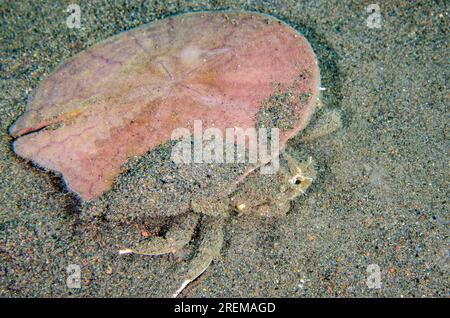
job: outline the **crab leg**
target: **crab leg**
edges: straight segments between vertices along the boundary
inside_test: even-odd
[[[196,254],[189,264],[189,267],[185,276],[179,288],[172,295],[172,297],[177,297],[188,285],[202,274],[216,257],[220,255],[220,251],[223,243],[223,219],[218,217],[212,217],[206,216],[204,226],[202,229],[204,235]]]
[[[342,117],[341,113],[337,110],[331,110],[323,113],[317,120],[317,122],[312,129],[309,129],[306,135],[305,135],[300,139],[304,142],[307,142],[315,140],[324,136],[332,133],[341,128],[343,124],[341,116]]]

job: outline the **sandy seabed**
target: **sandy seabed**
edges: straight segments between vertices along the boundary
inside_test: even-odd
[[[381,27],[373,28],[366,8],[372,2],[328,1],[219,1],[169,1],[156,4],[135,2],[80,2],[82,17],[80,29],[70,29],[65,25],[67,3],[52,1],[17,2],[6,1],[0,4],[2,45],[0,51],[1,90],[0,107],[0,296],[5,297],[123,296],[164,297],[176,290],[186,264],[171,257],[118,256],[117,249],[142,238],[142,231],[152,232],[161,227],[161,222],[120,226],[100,216],[94,219],[83,216],[83,203],[66,190],[60,178],[16,157],[12,151],[8,128],[24,111],[27,99],[42,79],[67,58],[107,37],[168,15],[196,10],[242,9],[270,14],[288,23],[305,35],[316,52],[321,70],[324,107],[339,110],[343,115],[344,128],[312,143],[302,143],[300,135],[289,142],[289,152],[296,157],[312,156],[317,163],[318,177],[306,196],[296,198],[287,217],[279,219],[261,219],[249,216],[230,218],[225,227],[225,243],[220,258],[182,295],[195,297],[448,297],[448,112],[448,50],[447,46],[448,6],[428,3],[413,4],[408,1],[380,1]],[[68,264],[80,265],[81,272],[81,289],[71,289],[66,286]],[[136,193],[130,191],[116,197],[106,209],[121,213]],[[128,165],[129,171],[125,178],[140,177],[153,157],[148,156]],[[367,281],[370,264],[380,269],[381,288],[368,288]],[[165,177],[162,170],[155,170],[154,175]]]

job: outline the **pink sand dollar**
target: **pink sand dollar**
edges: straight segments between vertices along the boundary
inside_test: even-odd
[[[41,83],[30,102],[26,111],[10,128],[10,134],[17,138],[14,142],[15,153],[48,169],[61,173],[68,187],[86,201],[98,197],[110,189],[122,166],[130,157],[142,155],[156,146],[170,140],[172,131],[180,126],[192,129],[194,120],[202,120],[204,129],[214,127],[224,130],[229,127],[255,128],[261,111],[278,91],[291,90],[290,117],[295,118],[295,124],[289,127],[280,127],[281,146],[306,125],[313,112],[319,91],[320,79],[316,58],[307,40],[289,26],[271,17],[247,12],[208,12],[184,14],[161,20],[110,38],[77,55],[60,66]]]

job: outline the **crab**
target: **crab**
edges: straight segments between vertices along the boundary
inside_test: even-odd
[[[30,98],[26,111],[9,128],[15,154],[44,168],[61,174],[68,189],[77,195],[87,216],[95,212],[97,204],[105,204],[108,218],[123,223],[132,220],[173,218],[172,227],[164,236],[150,237],[135,246],[125,246],[119,253],[152,255],[177,254],[190,243],[202,214],[201,241],[174,296],[179,295],[186,286],[202,274],[219,254],[223,241],[223,222],[231,214],[281,217],[287,213],[293,200],[305,194],[315,178],[314,159],[309,157],[299,162],[285,150],[287,141],[304,129],[316,108],[320,108],[320,74],[317,59],[308,41],[292,27],[273,17],[253,12],[226,11],[188,13],[166,18],[109,38],[78,54],[61,65],[43,81]],[[201,163],[187,167],[173,166],[162,150],[172,148],[172,132],[182,127],[195,135],[195,120],[203,120],[205,128],[225,132],[230,126],[244,129],[279,128],[279,146],[272,160],[272,164],[280,152],[280,168],[273,174],[258,174],[270,161],[248,164],[217,165],[213,167]],[[338,128],[341,124],[338,111],[323,112],[315,128],[301,138],[305,142],[309,142]],[[142,162],[127,169],[127,165],[137,164],[133,158],[144,158]]]
[[[177,297],[191,283],[202,275],[215,259],[219,258],[223,243],[223,229],[224,221],[231,216],[237,216],[250,215],[269,218],[277,217],[282,218],[290,211],[292,202],[300,197],[305,195],[316,177],[316,169],[314,159],[310,156],[301,162],[296,159],[285,148],[281,153],[282,163],[276,173],[263,175],[256,170],[249,174],[236,188],[224,198],[222,197],[218,200],[207,198],[203,200],[191,202],[189,212],[174,218],[178,218],[164,236],[157,236],[148,238],[132,248],[125,248],[118,251],[120,255],[134,254],[138,255],[155,256],[170,254],[175,255],[181,251],[190,244],[194,231],[197,227],[201,215],[203,218],[200,236],[202,238],[197,250],[189,263],[177,290],[172,293],[170,297]],[[324,110],[313,129],[302,136],[301,141],[310,142],[329,134],[341,128],[342,124],[340,112],[335,110]]]

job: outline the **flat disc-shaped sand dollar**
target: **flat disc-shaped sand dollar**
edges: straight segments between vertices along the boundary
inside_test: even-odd
[[[14,142],[15,153],[48,169],[61,173],[68,187],[86,201],[98,197],[110,189],[122,166],[130,157],[142,155],[159,145],[169,141],[174,129],[184,127],[192,131],[194,120],[202,120],[203,129],[214,127],[223,130],[229,127],[251,128],[258,125],[280,127],[280,146],[284,147],[286,140],[305,127],[313,111],[319,92],[320,78],[316,58],[307,40],[291,27],[272,17],[250,12],[203,12],[183,14],[160,20],[142,27],[116,35],[82,52],[61,65],[41,83],[30,102],[26,111],[10,128],[10,134],[17,138]],[[272,103],[280,96],[284,99],[281,117],[270,118]],[[283,115],[286,123],[280,124]]]

